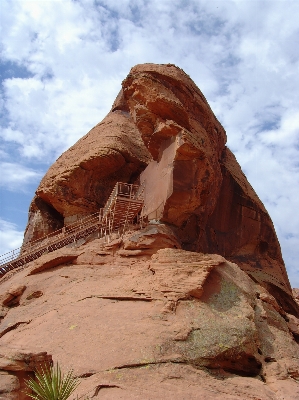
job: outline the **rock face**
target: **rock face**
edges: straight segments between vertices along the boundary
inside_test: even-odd
[[[226,139],[225,131],[215,117],[201,92],[183,71],[173,66],[160,66],[144,64],[133,68],[123,84],[123,93],[134,121],[140,132],[144,142],[153,156],[153,160],[141,175],[141,181],[145,183],[145,213],[151,218],[161,220],[171,225],[176,233],[184,249],[199,252],[217,253],[238,264],[256,280],[262,284],[284,304],[290,312],[298,312],[298,308],[294,303],[289,282],[282,258],[280,248],[272,222],[262,203],[248,182],[234,156],[225,145]]]
[[[295,300],[299,305],[299,288],[294,288],[293,291],[293,295]]]
[[[26,390],[25,380],[34,377],[34,372],[42,369],[44,370],[52,364],[52,357],[45,352],[37,353],[37,354],[19,351],[12,349],[5,348],[1,350],[0,359],[0,399],[18,400],[29,399],[30,397],[25,394]]]
[[[31,205],[29,213],[29,221],[25,233],[24,243],[38,239],[43,236],[75,221],[82,216],[96,212],[105,204],[116,182],[120,181],[132,183],[136,180],[151,158],[129,113],[125,111],[119,111],[115,109],[107,117],[67,151],[61,155],[49,170],[41,182]]]
[[[19,371],[32,371],[19,361],[17,354],[23,354],[22,358],[49,357],[46,352],[66,370],[73,368],[81,383],[75,395],[86,397],[99,396],[105,399],[144,399],[184,398],[225,399],[296,400],[299,394],[299,349],[293,325],[299,322],[293,315],[293,322],[267,290],[254,281],[235,264],[228,261],[220,255],[191,252],[178,248],[178,243],[165,225],[149,224],[145,229],[129,232],[122,238],[115,237],[109,244],[102,239],[96,239],[72,250],[61,249],[43,256],[1,283],[2,303],[7,310],[0,326],[0,355],[0,374],[3,391],[10,396],[17,394],[22,381],[20,374],[12,375],[19,365]],[[12,295],[19,300],[11,304],[6,299]]]
[[[75,221],[82,216],[96,212],[105,204],[116,182],[141,183],[146,188],[143,215],[148,224],[143,229],[136,227],[121,237],[113,234],[109,243],[103,239],[83,240],[74,248],[60,249],[7,274],[0,281],[0,354],[7,360],[7,350],[36,357],[50,355],[66,369],[72,367],[82,382],[75,395],[111,399],[155,399],[174,398],[290,400],[299,399],[299,315],[298,292],[291,290],[279,245],[272,222],[262,203],[248,182],[234,156],[226,146],[226,135],[199,89],[183,71],[173,65],[142,64],[134,67],[122,84],[122,88],[107,117],[60,157],[49,170],[41,182],[31,205],[24,243],[37,239]],[[17,398],[23,383],[21,375],[12,374],[0,364],[0,375],[7,398]],[[18,360],[13,354],[9,359]]]
[[[172,65],[143,64],[134,67],[123,82],[121,91],[106,118],[60,157],[49,170],[41,182],[30,209],[29,222],[26,230],[24,243],[37,239],[76,220],[81,216],[98,211],[104,205],[116,181],[133,182],[140,178],[141,182],[145,182],[145,213],[149,219],[157,219],[171,226],[183,249],[198,252],[217,253],[236,263],[256,280],[266,287],[289,312],[298,313],[298,308],[294,301],[278,242],[272,222],[262,203],[248,182],[234,156],[226,146],[226,133],[214,115],[203,95],[190,78],[180,69]]]

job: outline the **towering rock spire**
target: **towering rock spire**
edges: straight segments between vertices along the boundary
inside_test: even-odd
[[[139,180],[145,183],[145,204],[144,213],[151,219],[159,220],[169,225],[177,236],[183,249],[198,252],[217,253],[236,263],[256,281],[264,285],[289,312],[295,307],[288,278],[273,224],[264,206],[247,180],[234,156],[226,146],[226,133],[209,106],[204,96],[191,79],[179,68],[173,65],[142,64],[133,67],[125,80],[109,114],[86,135],[60,157],[51,167],[41,182],[31,206],[29,220],[25,236],[25,242],[41,237],[63,223],[67,225],[83,215],[95,212],[104,204],[117,181],[132,183]]]

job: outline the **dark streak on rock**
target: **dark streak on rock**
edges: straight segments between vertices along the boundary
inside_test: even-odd
[[[108,388],[120,388],[119,386],[115,385],[104,384],[102,385],[98,385],[95,389],[95,391],[92,397],[90,398],[96,397],[101,389]]]
[[[15,329],[20,325],[24,324],[28,324],[32,321],[30,320],[31,321],[22,322],[18,322],[8,327],[1,332],[0,333],[0,338],[4,336],[4,335],[10,331]]]

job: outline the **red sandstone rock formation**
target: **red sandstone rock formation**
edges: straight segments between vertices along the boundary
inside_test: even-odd
[[[293,291],[293,296],[297,303],[299,304],[299,288],[294,288]]]
[[[35,240],[68,224],[74,222],[84,215],[94,213],[104,206],[116,182],[119,181],[132,183],[136,180],[151,158],[129,113],[125,111],[115,111],[109,113],[106,118],[68,150],[60,156],[56,162],[52,165],[38,187],[29,211],[29,219],[25,234],[24,243]]]
[[[179,399],[183,398],[226,399],[294,400],[299,398],[299,346],[298,293],[291,290],[273,225],[266,210],[244,175],[234,156],[226,146],[226,135],[199,89],[183,71],[172,65],[145,64],[134,67],[123,83],[123,87],[107,117],[60,157],[44,177],[31,204],[25,242],[38,238],[74,221],[80,216],[98,211],[104,205],[116,181],[145,182],[145,213],[151,222],[144,228],[129,232],[121,238],[115,235],[109,243],[99,238],[74,248],[58,250],[7,274],[0,281],[0,352],[7,361],[7,348],[29,355],[50,354],[66,369],[73,367],[81,383],[76,395],[112,399]],[[22,377],[8,371],[0,358],[0,392],[9,398],[18,398]]]
[[[11,272],[10,279],[0,281],[2,297],[3,317],[0,328],[0,397],[17,399],[22,385],[22,371],[34,371],[34,365],[23,364],[25,358],[47,357],[45,351],[66,370],[73,368],[81,383],[75,395],[86,397],[98,396],[105,399],[191,399],[242,400],[246,399],[275,400],[296,400],[299,394],[299,349],[296,332],[299,320],[293,316],[288,316],[275,299],[267,290],[255,282],[235,264],[218,255],[190,252],[177,248],[178,243],[165,225],[149,224],[145,229],[129,232],[121,239],[115,236],[110,243],[98,238],[76,249],[61,249],[43,256],[18,272]]]
[[[10,349],[6,347],[1,349],[0,360],[0,398],[7,400],[26,400],[31,398],[25,394],[27,387],[26,389],[25,381],[34,376],[34,372],[42,369],[44,370],[52,364],[52,357],[45,352],[35,353],[20,351],[16,351],[14,348]]]
[[[134,67],[122,84],[122,88],[107,117],[60,157],[51,167],[41,182],[30,209],[29,221],[25,234],[25,242],[36,239],[66,224],[73,222],[80,216],[98,211],[104,204],[117,181],[134,182],[142,171],[140,180],[146,182],[145,213],[151,218],[158,219],[172,227],[180,242],[183,249],[199,252],[217,253],[236,263],[271,292],[288,312],[298,313],[298,307],[294,301],[279,245],[272,222],[262,203],[248,182],[234,156],[226,146],[226,133],[214,115],[205,98],[188,75],[173,65],[142,64]]]
[[[183,249],[200,252],[217,253],[237,263],[257,281],[264,285],[289,312],[298,313],[298,309],[293,300],[291,289],[272,222],[262,203],[248,182],[234,156],[225,145],[226,139],[225,131],[215,117],[201,92],[183,71],[171,65],[163,66],[144,64],[133,68],[123,84],[124,99],[121,104],[128,104],[133,119],[154,159],[141,175],[141,181],[146,183],[145,212],[152,218],[158,219],[171,225],[178,236]]]

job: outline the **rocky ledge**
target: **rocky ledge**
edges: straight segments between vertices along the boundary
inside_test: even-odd
[[[182,250],[173,235],[164,224],[150,224],[142,230],[129,231],[121,238],[114,236],[108,244],[102,239],[92,240],[75,249],[62,249],[43,256],[7,279],[1,285],[2,317],[0,335],[0,355],[11,349],[18,349],[18,353],[41,354],[46,351],[66,369],[73,368],[81,383],[75,394],[83,398],[96,396],[107,399],[159,399],[166,398],[181,399],[185,397],[192,399],[297,399],[299,395],[299,372],[298,319],[284,311],[268,291],[253,280],[235,264],[216,254],[205,254]],[[3,382],[0,391],[11,399],[19,385],[15,371],[28,371],[28,363],[13,361],[18,367],[8,368],[4,361],[0,366]]]
[[[82,382],[74,395],[82,399],[96,397],[104,399],[211,399],[294,400],[299,398],[299,311],[298,290],[291,289],[279,244],[270,216],[247,180],[234,156],[226,146],[226,133],[210,108],[204,96],[187,74],[174,65],[143,64],[134,67],[122,84],[122,88],[107,116],[54,163],[40,183],[30,207],[28,224],[25,232],[24,245],[75,222],[83,216],[98,212],[105,204],[116,182],[143,184],[144,189],[143,228],[133,226],[124,234],[101,238],[94,236],[80,240],[76,245],[49,253],[30,263],[6,274],[0,281],[0,397],[7,399],[27,399],[22,390],[25,376],[31,376],[41,363],[58,361],[65,370],[72,368]]]

